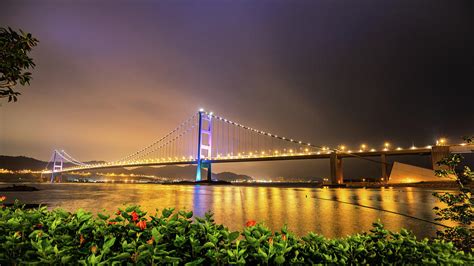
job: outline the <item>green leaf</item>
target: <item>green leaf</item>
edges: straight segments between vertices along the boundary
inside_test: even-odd
[[[258,254],[264,258],[265,259],[267,259],[268,255],[260,248],[258,248]]]
[[[131,257],[130,253],[124,252],[120,254],[114,257],[113,256],[113,260],[125,260],[130,258]]]
[[[193,212],[191,211],[187,213],[186,214],[186,218],[189,219],[193,216]]]
[[[74,258],[70,255],[66,255],[65,257],[64,255],[61,259],[61,263],[63,264],[66,264],[72,260],[70,259]]]
[[[111,215],[105,215],[101,213],[99,213],[97,214],[99,218],[103,220],[107,220],[110,216]]]
[[[235,240],[240,236],[240,232],[239,231],[235,231],[231,233],[230,233],[228,237],[229,242],[231,242]]]
[[[285,262],[285,258],[281,255],[277,256],[275,259],[275,263],[279,264],[283,264]]]
[[[203,248],[207,249],[208,248],[215,247],[215,244],[211,242],[206,242],[203,246]]]
[[[114,245],[116,238],[117,237],[114,237],[105,242],[103,248],[105,249],[109,249]]]

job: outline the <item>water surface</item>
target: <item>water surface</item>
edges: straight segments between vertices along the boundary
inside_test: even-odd
[[[157,208],[173,207],[179,209],[193,210],[197,216],[203,216],[206,211],[214,212],[216,222],[224,224],[232,230],[240,230],[249,219],[263,222],[274,231],[287,224],[290,230],[299,235],[303,235],[311,231],[330,237],[342,237],[350,234],[371,230],[371,223],[379,219],[391,230],[406,228],[413,231],[418,237],[434,236],[438,226],[415,218],[434,222],[435,217],[432,208],[440,205],[432,195],[435,190],[422,188],[358,189],[340,188],[328,189],[303,187],[299,188],[243,186],[234,185],[224,186],[164,185],[154,184],[116,184],[90,183],[84,184],[63,183],[59,184],[33,184],[41,191],[31,192],[1,192],[8,197],[8,203],[16,198],[25,203],[45,203],[50,208],[60,207],[70,211],[82,208],[96,213],[104,209],[111,213],[124,204],[137,204],[150,213],[154,213]]]

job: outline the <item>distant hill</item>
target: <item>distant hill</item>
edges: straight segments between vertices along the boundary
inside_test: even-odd
[[[189,165],[185,166],[181,166],[167,165],[169,166],[155,167],[139,167],[130,169],[122,168],[100,169],[92,171],[95,173],[110,173],[130,175],[130,174],[139,175],[153,176],[172,179],[193,180],[195,179],[196,170],[196,166]],[[35,170],[35,171],[45,169],[47,162],[24,156],[0,156],[0,168],[14,171],[26,169]],[[213,173],[212,178],[217,180],[234,181],[252,180],[252,177],[245,175],[241,175],[230,172],[224,172],[220,173]],[[202,170],[203,177],[207,176],[207,170]],[[65,166],[69,166],[71,164],[65,164]],[[93,161],[96,163],[101,161]]]
[[[24,156],[10,156],[0,155],[0,169],[5,169],[14,171],[19,170],[23,170],[27,169],[35,171],[42,170],[47,166],[48,162],[47,162]],[[91,161],[86,163],[101,163],[104,161]],[[64,165],[66,167],[72,166],[72,164],[65,162]],[[47,168],[51,169],[51,163]]]
[[[9,170],[13,170],[13,171],[26,169],[35,170],[39,170],[44,169],[47,163],[48,162],[41,161],[33,158],[22,156],[6,156],[0,155],[0,168]]]
[[[132,169],[120,168],[95,170],[94,172],[99,173],[109,173],[122,174],[129,175],[129,174],[150,176],[150,175],[158,177],[174,179],[178,179],[187,180],[191,181],[195,179],[196,171],[196,166],[189,165],[183,166],[167,165],[169,166],[155,167],[139,167]],[[242,175],[230,172],[223,172],[221,173],[213,173],[212,178],[216,180],[233,181],[248,181],[253,180],[252,177],[246,175]],[[203,169],[202,173],[203,177],[207,176],[207,171]]]

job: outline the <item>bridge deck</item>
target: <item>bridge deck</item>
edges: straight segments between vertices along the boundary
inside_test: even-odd
[[[311,154],[302,154],[286,155],[274,156],[236,157],[230,157],[214,158],[210,160],[204,160],[205,162],[216,163],[225,163],[248,162],[276,161],[287,160],[298,160],[321,159],[329,159],[331,155],[330,151],[329,153]],[[77,172],[91,170],[119,168],[131,167],[154,166],[177,165],[188,165],[197,164],[197,160],[181,160],[183,161],[147,162],[143,162],[127,164],[102,164],[89,167],[75,168],[66,168],[61,171],[55,173],[68,172]],[[342,158],[359,157],[377,157],[383,154],[387,156],[421,155],[427,155],[431,154],[431,149],[427,148],[420,148],[416,149],[400,150],[358,152],[348,153],[338,153],[338,157]],[[51,173],[51,171],[47,171],[43,173]]]

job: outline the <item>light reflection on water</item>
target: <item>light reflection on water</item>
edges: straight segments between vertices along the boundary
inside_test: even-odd
[[[431,221],[435,218],[432,208],[440,205],[431,194],[435,190],[418,188],[368,189],[338,189],[263,187],[245,186],[203,186],[181,185],[125,184],[34,184],[41,190],[34,192],[2,192],[10,202],[16,198],[25,203],[45,203],[51,208],[60,207],[70,211],[82,208],[96,213],[104,209],[111,213],[124,204],[137,204],[150,213],[154,213],[156,208],[161,209],[168,207],[191,210],[198,216],[203,216],[209,209],[214,213],[216,222],[224,224],[233,230],[240,230],[249,219],[263,222],[274,231],[287,224],[290,230],[299,235],[304,235],[311,231],[330,237],[342,237],[347,235],[370,230],[372,222],[380,219],[388,229],[397,230],[404,228],[411,230],[419,237],[434,236],[437,226],[430,223],[375,209],[380,209],[404,214]]]

